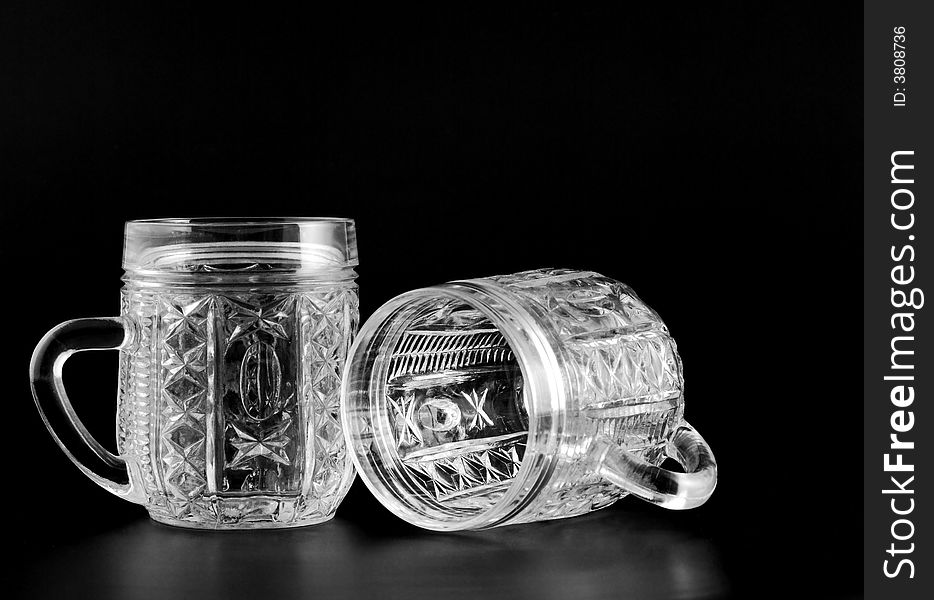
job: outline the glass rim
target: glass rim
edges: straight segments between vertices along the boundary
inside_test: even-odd
[[[519,305],[497,293],[494,288],[469,280],[459,280],[435,286],[412,290],[394,297],[378,309],[358,332],[348,356],[348,367],[342,382],[341,413],[348,452],[362,481],[369,490],[388,510],[407,522],[435,531],[456,531],[488,528],[507,523],[530,504],[551,479],[556,465],[555,458],[566,416],[563,381],[555,377],[558,360],[535,318]],[[466,304],[482,312],[504,336],[515,354],[526,384],[529,419],[526,452],[518,473],[495,503],[472,514],[449,519],[439,517],[437,508],[429,501],[404,497],[406,482],[394,476],[399,458],[392,453],[384,453],[379,443],[379,458],[388,462],[376,462],[370,453],[359,454],[355,436],[360,433],[353,412],[358,406],[351,400],[352,386],[350,364],[361,358],[374,339],[401,308],[438,297],[452,299]],[[384,400],[379,397],[367,401],[367,411],[377,409]],[[529,337],[517,334],[517,322]]]
[[[281,217],[193,217],[187,218],[167,217],[126,220],[127,231],[137,225],[142,226],[181,226],[204,227],[264,226],[313,224],[317,223],[354,224],[354,219],[342,217],[293,217],[283,216]]]
[[[125,223],[123,267],[129,273],[175,274],[210,273],[216,276],[236,276],[247,271],[275,273],[299,273],[307,275],[351,267],[358,265],[355,222],[352,218],[333,217],[170,217],[130,220]]]

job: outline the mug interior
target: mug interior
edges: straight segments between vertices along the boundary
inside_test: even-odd
[[[511,503],[532,467],[526,466],[528,439],[535,439],[535,411],[525,363],[506,329],[488,309],[458,294],[436,288],[405,294],[383,307],[368,322],[351,352],[345,383],[344,404],[345,427],[358,469],[366,484],[385,505],[406,520],[432,529],[459,529],[490,525],[491,512]]]

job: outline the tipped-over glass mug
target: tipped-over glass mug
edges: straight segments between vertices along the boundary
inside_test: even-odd
[[[31,364],[32,394],[49,430],[64,452],[90,479],[112,493],[145,506],[154,520],[171,525],[217,529],[303,526],[331,519],[353,478],[352,465],[346,454],[338,413],[341,369],[358,322],[356,237],[352,219],[162,219],[127,222],[123,265],[125,272],[120,317],[69,320],[51,330],[37,346]],[[81,423],[66,394],[62,379],[62,363],[76,351],[116,348],[120,353],[116,456],[95,440]]]
[[[662,320],[624,284],[590,271],[536,270],[512,275],[460,281],[408,292],[386,303],[365,323],[349,355],[342,391],[342,420],[359,475],[381,503],[402,519],[428,529],[448,531],[482,528],[578,515],[610,505],[628,493],[668,508],[683,509],[701,505],[713,493],[717,477],[716,461],[703,438],[683,420],[683,376],[675,344]],[[667,456],[683,465],[683,474],[660,468]]]

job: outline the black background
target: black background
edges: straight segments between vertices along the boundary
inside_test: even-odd
[[[861,467],[853,449],[860,426],[861,93],[861,6],[758,4],[754,7],[699,4],[613,12],[558,9],[326,13],[310,7],[301,13],[254,7],[201,13],[153,6],[5,7],[0,126],[4,321],[4,525],[14,557],[4,585],[28,594],[107,596],[313,596],[579,597],[762,596],[799,592],[848,597],[861,594]],[[720,465],[720,487],[707,505],[689,512],[670,512],[628,498],[609,509],[578,519],[458,535],[424,533],[390,516],[358,481],[330,524],[299,531],[213,534],[177,531],[148,523],[143,510],[96,489],[58,451],[31,405],[26,374],[31,349],[45,331],[65,318],[117,314],[123,222],[133,218],[224,215],[349,216],[358,222],[362,316],[401,291],[444,281],[549,266],[588,268],[625,281],[662,315],[679,344],[687,381],[687,416],[712,445]],[[72,398],[91,431],[111,441],[116,380],[113,353],[88,353],[71,358],[65,372]]]

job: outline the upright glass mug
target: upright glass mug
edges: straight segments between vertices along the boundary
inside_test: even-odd
[[[154,520],[171,525],[216,529],[303,526],[331,519],[354,476],[339,422],[339,396],[342,366],[358,322],[356,237],[352,219],[160,219],[127,222],[123,264],[125,271],[120,317],[69,320],[51,330],[37,346],[30,366],[33,394],[48,429],[65,453],[90,479],[112,493],[145,506]],[[80,421],[64,390],[61,365],[73,352],[114,348],[120,352],[116,456],[94,439]]]
[[[628,493],[672,509],[694,508],[707,500],[717,483],[716,460],[703,438],[683,420],[683,374],[676,346],[662,320],[624,284],[590,271],[537,270],[512,275],[455,282],[405,293],[384,305],[366,322],[350,352],[343,386],[342,420],[359,474],[374,495],[397,516],[426,529],[454,531],[574,516],[610,505]],[[684,466],[683,474],[660,468],[667,456]]]

